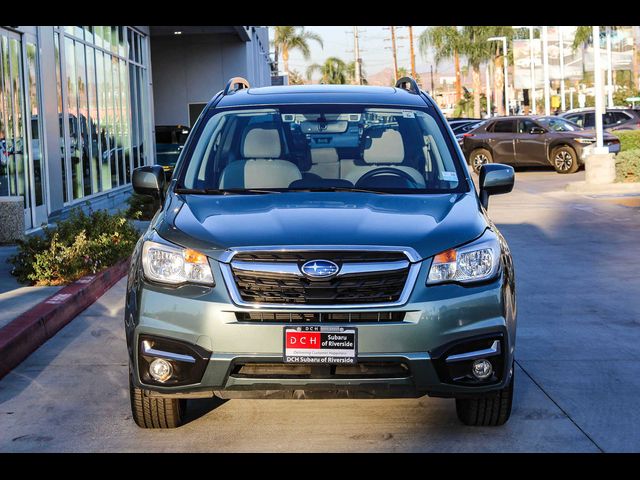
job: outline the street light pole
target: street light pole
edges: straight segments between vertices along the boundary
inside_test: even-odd
[[[549,116],[551,112],[550,107],[550,85],[549,76],[548,53],[548,45],[547,30],[547,26],[542,26],[542,35],[543,57],[543,66],[544,88],[544,95],[545,115]]]
[[[596,147],[600,150],[603,146],[603,101],[602,88],[603,86],[600,59],[600,30],[599,26],[593,26],[592,29],[594,52],[594,64],[595,114],[596,140]]]
[[[533,26],[529,26],[530,44],[530,61],[531,83],[530,97],[532,108],[532,114],[536,116],[536,99],[535,76],[535,69],[534,58],[533,41],[534,39]]]
[[[560,76],[561,106],[561,110],[564,111],[566,110],[565,94],[565,85],[564,62],[564,51],[563,30],[563,26],[558,26],[558,36],[559,48]]]
[[[613,93],[613,89],[612,72],[613,68],[612,61],[611,36],[611,27],[607,25],[606,30],[606,47],[608,67],[607,72],[607,88],[608,108],[614,108]]]

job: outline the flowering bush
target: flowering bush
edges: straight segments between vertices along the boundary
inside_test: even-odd
[[[86,214],[80,208],[71,212],[70,217],[58,223],[56,228],[51,229],[44,227],[42,236],[35,235],[19,243],[19,252],[8,260],[14,267],[12,273],[22,282],[40,286],[51,285],[63,285],[74,281],[88,274],[94,274],[117,263],[131,254],[140,234],[122,214],[111,215],[105,210],[96,211]]]

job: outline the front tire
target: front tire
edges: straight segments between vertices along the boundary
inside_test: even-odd
[[[135,386],[130,375],[129,381],[130,385],[130,394],[131,408],[133,419],[138,426],[142,428],[167,429],[179,427],[183,424],[185,415],[186,400],[182,399],[175,399],[156,397],[150,397],[146,391]]]
[[[561,146],[554,149],[552,153],[552,163],[557,173],[566,174],[574,173],[578,171],[579,167],[577,155],[574,149],[568,146]]]
[[[504,388],[495,392],[490,392],[474,398],[464,398],[456,399],[456,410],[459,420],[464,424],[470,426],[500,426],[507,422],[510,416],[512,407],[513,394],[515,370],[511,374],[511,379],[508,385]]]
[[[470,164],[476,174],[479,174],[482,165],[486,164],[493,163],[492,153],[486,149],[479,148],[473,151],[470,156]]]

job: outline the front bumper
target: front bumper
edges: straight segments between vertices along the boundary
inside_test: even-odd
[[[250,376],[238,374],[238,366],[253,364],[283,364],[283,327],[298,325],[294,323],[269,323],[238,321],[235,313],[256,310],[235,305],[232,301],[219,268],[213,268],[216,286],[212,288],[193,286],[170,288],[147,283],[141,277],[128,287],[126,323],[134,383],[155,395],[189,397],[210,396],[215,392],[222,396],[237,392],[252,393],[282,391],[351,392],[350,396],[363,391],[378,397],[431,396],[465,396],[502,388],[509,380],[515,342],[515,306],[512,284],[503,271],[498,279],[490,283],[469,287],[453,284],[424,287],[429,265],[427,260],[420,267],[414,288],[405,304],[392,308],[377,308],[376,311],[405,311],[404,320],[399,322],[377,322],[341,324],[358,329],[358,364],[405,365],[406,375],[338,375],[332,370],[317,371],[309,375],[280,375]],[[208,353],[200,380],[189,384],[172,386],[154,384],[141,378],[139,367],[143,361],[139,348],[141,336],[170,339],[194,346],[200,352]],[[447,378],[442,369],[448,346],[481,337],[501,339],[500,371],[495,381],[476,385],[456,383]],[[345,311],[335,307],[334,312]]]

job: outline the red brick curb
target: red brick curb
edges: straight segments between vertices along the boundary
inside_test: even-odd
[[[53,336],[80,313],[92,304],[127,273],[130,259],[126,259],[109,268],[94,275],[88,275],[66,286],[15,319],[0,329],[0,379],[7,374],[47,340]]]

